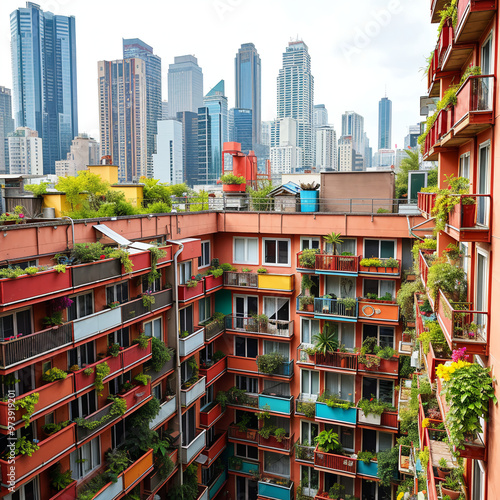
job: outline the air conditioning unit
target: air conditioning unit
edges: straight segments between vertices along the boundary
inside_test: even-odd
[[[411,367],[418,368],[420,367],[419,355],[419,351],[417,350],[418,351],[414,351],[411,356],[411,363],[410,361]]]

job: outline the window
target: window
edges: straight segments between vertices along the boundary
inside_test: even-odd
[[[162,340],[162,318],[160,317],[151,321],[143,323],[144,331],[145,335],[148,336],[155,337],[160,340]]]
[[[187,261],[179,264],[179,284],[182,285],[186,284],[191,278],[192,274],[192,265],[191,261]]]
[[[340,443],[345,450],[349,452],[354,452],[354,446],[355,442],[354,437],[354,429],[347,427],[336,425],[332,425],[334,426],[330,426],[339,437]]]
[[[236,386],[240,389],[244,390],[248,393],[258,394],[259,390],[258,389],[258,380],[257,378],[241,376],[237,375],[236,378]]]
[[[337,323],[337,331],[339,344],[343,344],[345,348],[349,351],[354,351],[355,337],[354,331],[355,329],[355,324],[351,323]]]
[[[75,400],[71,401],[70,412],[71,421],[79,417],[84,418],[94,413],[97,409],[97,403],[96,392],[97,391],[93,390],[83,395]]]
[[[325,381],[325,387],[331,394],[339,396],[341,400],[347,401],[354,402],[354,376],[331,372],[326,372]]]
[[[319,472],[312,467],[305,466],[301,466],[301,485],[303,489],[303,494],[310,497],[314,497],[316,495],[319,488]]]
[[[301,399],[316,400],[319,393],[319,372],[310,370],[302,369],[301,372]]]
[[[264,297],[264,313],[270,320],[274,320],[289,321],[289,299],[285,299],[277,297]]]
[[[460,260],[460,265],[464,271],[466,275],[468,274],[469,270],[469,247],[467,243],[460,242],[459,244],[460,252],[462,256]]]
[[[395,258],[396,242],[393,240],[378,240],[364,239],[364,257],[367,258],[375,257],[376,258]]]
[[[258,449],[257,447],[240,444],[236,444],[235,447],[235,455],[245,459],[258,460]]]
[[[101,461],[100,450],[100,444],[99,442],[100,438],[99,436],[85,444],[70,454],[70,468],[73,472],[72,477],[77,480],[81,479],[99,466]]]
[[[36,477],[28,483],[16,487],[15,491],[11,494],[5,496],[2,500],[39,500],[40,498],[39,488],[38,481],[38,477]]]
[[[314,335],[318,334],[320,330],[320,325],[319,320],[315,320],[306,318],[301,318],[301,342],[307,344],[314,344],[313,339]]]
[[[74,301],[68,309],[68,321],[72,321],[93,314],[93,299],[92,292],[71,297],[70,298]]]
[[[302,252],[302,250],[311,249],[320,249],[320,238],[318,237],[301,237],[300,239],[301,243],[300,247]]]
[[[314,439],[318,436],[319,432],[319,424],[304,420],[301,420],[301,444],[304,446],[314,446]]]
[[[213,384],[207,387],[204,395],[201,399],[200,402],[200,408],[204,408],[205,406],[209,405],[214,402],[214,386]]]
[[[285,342],[279,342],[269,341],[265,340],[263,346],[263,354],[267,354],[276,352],[284,356],[286,360],[289,360],[289,344]]]
[[[211,317],[211,296],[202,298],[198,301],[199,307],[199,322],[200,324],[210,319]]]
[[[468,179],[470,176],[470,154],[469,152],[460,156],[459,172],[459,176],[463,177]]]
[[[363,451],[370,451],[374,453],[391,449],[393,445],[393,435],[390,433],[377,431],[369,429],[363,429],[362,440],[363,440],[362,447]]]
[[[235,355],[242,357],[256,358],[258,354],[258,340],[252,338],[240,337],[236,336],[235,339]]]
[[[363,380],[363,389],[362,394],[363,398],[368,399],[372,397],[378,398],[383,402],[388,404],[393,405],[394,387],[394,382],[391,380],[378,379],[374,378],[364,377]]]
[[[356,255],[356,239],[348,239],[342,238],[343,242],[338,246],[338,253],[341,254],[345,252],[348,252],[352,254],[352,255]]]
[[[250,264],[257,265],[259,264],[258,253],[258,238],[249,238],[235,237],[233,240],[233,262],[239,264]]]
[[[290,397],[290,384],[286,382],[278,382],[274,380],[264,379],[264,389],[263,393],[269,395],[275,395],[285,397]]]
[[[363,279],[363,296],[368,298],[368,294],[375,294],[379,297],[382,297],[389,293],[393,301],[395,297],[395,280],[379,280]]]
[[[263,264],[285,266],[290,266],[290,239],[269,239],[263,238]]]
[[[159,277],[155,278],[153,282],[151,284],[148,279],[150,275],[143,275],[142,278],[142,289],[143,293],[147,291],[155,292],[161,290],[161,277]],[[162,271],[157,271],[160,272]]]
[[[332,295],[333,298],[345,298],[349,297],[354,298],[356,293],[355,278],[348,277],[342,276],[327,276],[326,281],[326,293]]]
[[[266,451],[264,454],[264,472],[265,472],[281,476],[290,477],[290,461],[289,456],[271,452]]]
[[[378,325],[367,324],[363,324],[363,342],[367,337],[372,337],[377,339],[377,343],[380,347],[384,347],[388,346],[394,349],[395,341],[395,331],[394,327],[389,327]]]
[[[179,323],[180,331],[182,332],[186,331],[190,334],[194,332],[193,317],[193,306],[189,304],[189,306],[179,310]]]
[[[249,478],[240,476],[236,476],[236,500],[257,500],[258,496],[258,482]]]
[[[154,386],[151,391],[153,396],[154,397],[159,401],[160,401],[161,403],[162,399],[161,393],[162,395],[161,387],[161,383]]]
[[[28,335],[32,333],[31,316],[31,309],[25,309],[8,315],[0,317],[0,339],[4,340],[22,335]]]
[[[184,383],[187,381],[192,377],[194,373],[193,368],[192,361],[194,361],[194,357],[191,357],[187,360],[182,362],[180,368],[180,372],[181,382]]]
[[[121,304],[129,300],[128,287],[128,281],[123,281],[125,282],[118,283],[111,286],[106,287],[106,296],[107,304],[117,301]]]
[[[210,248],[210,241],[206,240],[208,241],[202,241],[201,244],[201,255],[198,259],[198,268],[208,267],[209,266],[211,261]]]
[[[95,356],[95,348],[94,341],[91,341],[77,347],[68,351],[68,359],[69,367],[76,365],[81,368],[85,365],[93,364],[96,361]]]
[[[121,329],[108,334],[108,345],[111,345],[117,342],[120,346],[125,348],[130,346],[130,341],[129,328],[125,327]]]
[[[473,471],[472,487],[473,493],[472,497],[476,500],[484,500],[485,496],[485,475],[484,462],[480,460],[474,460]]]
[[[185,412],[182,416],[182,427],[183,431],[182,436],[182,446],[186,446],[190,444],[194,440],[196,436],[196,408],[193,406]]]
[[[478,311],[486,311],[488,307],[488,275],[489,271],[488,254],[485,252],[481,252],[477,248],[476,278],[475,295],[475,309]],[[486,323],[486,315],[478,314],[477,317],[476,322],[481,328],[481,332],[484,337],[486,333],[484,330]]]

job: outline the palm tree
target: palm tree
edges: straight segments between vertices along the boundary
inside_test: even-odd
[[[325,236],[323,236],[324,239],[327,244],[331,244],[333,247],[333,255],[336,255],[336,245],[339,245],[343,243],[343,241],[340,237],[341,233],[335,233],[333,232]]]
[[[315,343],[315,351],[325,355],[328,352],[334,352],[337,350],[338,346],[337,334],[335,326],[325,323],[322,332],[318,333],[313,336],[313,340]]]

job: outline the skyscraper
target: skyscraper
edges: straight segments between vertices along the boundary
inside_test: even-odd
[[[378,149],[391,149],[392,145],[392,102],[387,97],[383,97],[379,102],[379,113],[378,132],[379,136],[378,143]]]
[[[405,137],[404,142],[404,149],[417,147],[417,141],[420,134],[420,125],[418,124],[416,125],[410,125],[409,128],[409,132],[407,136]]]
[[[193,185],[204,185],[209,184],[209,178],[212,161],[211,134],[211,118],[209,110],[207,107],[200,107],[198,111],[197,123],[198,131],[197,135],[198,141],[198,166],[196,174],[193,177]]]
[[[224,80],[221,80],[218,84],[209,91],[204,98],[204,106],[199,111],[198,126],[199,124],[199,134],[198,141],[206,141],[201,146],[201,151],[199,161],[206,164],[199,169],[198,184],[206,185],[215,184],[220,177],[222,172],[222,149],[223,143],[228,141],[228,111],[227,98],[224,94],[225,90]],[[210,133],[208,133],[208,129],[204,132],[200,132],[200,126],[210,125]],[[210,120],[206,121],[206,113],[203,109],[207,109]],[[210,155],[205,154],[208,146],[210,150]]]
[[[261,62],[257,51],[253,43],[242,44],[236,55],[235,62],[235,108],[248,109],[252,110],[252,145],[261,144]]]
[[[203,75],[202,70],[198,65],[196,57],[189,55],[179,56],[174,58],[174,64],[169,64],[168,77],[168,93],[169,113],[170,117],[175,117],[177,112],[188,111],[198,113],[198,108],[203,106]]]
[[[233,142],[237,142],[241,144],[241,150],[244,154],[248,154],[250,150],[253,150],[253,136],[252,132],[253,128],[253,118],[251,109],[243,109],[231,108],[229,111],[229,117],[228,121],[229,125],[229,141]]]
[[[303,149],[297,146],[298,128],[298,120],[288,117],[274,121],[271,130],[271,141],[273,145],[270,149],[271,171],[273,178],[279,181],[280,175],[284,173],[297,173],[303,166]]]
[[[168,119],[170,120],[161,120],[158,122],[157,151],[153,156],[154,170],[153,177],[169,184],[178,184],[184,182],[183,167],[183,144],[182,137],[183,127],[182,123],[176,120]]]
[[[297,146],[303,149],[303,167],[310,168],[313,164],[313,113],[314,79],[311,73],[311,61],[307,45],[302,41],[289,42],[283,57],[283,68],[279,70],[277,81],[277,119],[289,117],[296,119],[298,123]],[[279,145],[271,143],[271,148]]]
[[[367,136],[366,132],[364,132],[364,167],[365,170],[372,167],[372,162],[373,158],[372,147],[370,147],[370,142],[368,137]]]
[[[8,142],[7,138],[9,133],[13,132],[14,128],[14,121],[12,117],[12,110],[11,93],[10,89],[0,86],[0,173],[9,174],[9,161]]]
[[[328,125],[328,112],[324,104],[316,104],[318,105],[314,105],[313,122],[313,126],[316,127],[323,127]]]
[[[352,139],[352,147],[355,151],[357,153],[364,157],[365,153],[364,134],[364,117],[352,111],[346,111],[342,116],[342,136],[350,136]]]
[[[43,148],[44,174],[55,174],[55,161],[65,159],[74,137],[78,135],[77,90],[75,18],[43,12],[37,4],[27,2],[26,8],[20,8],[10,14],[14,109],[15,127],[27,127],[38,132],[39,137],[43,139]]]
[[[102,61],[98,62],[99,98],[99,118],[101,155],[110,155],[114,164],[119,165],[119,180],[123,182],[137,180],[142,176],[147,174],[147,101],[146,78],[146,62],[141,59],[128,59],[112,61]]]
[[[177,113],[177,120],[182,123],[183,147],[183,165],[184,181],[191,187],[193,187],[198,177],[198,113],[186,111]]]
[[[336,133],[333,126],[324,126],[315,128],[316,132],[316,138],[315,142],[316,146],[316,166],[320,167],[321,170],[338,170],[338,163],[337,154],[338,156]]]
[[[152,178],[153,172],[153,161],[152,156],[155,151],[155,136],[157,133],[157,122],[162,119],[162,88],[161,65],[161,58],[153,53],[153,48],[146,44],[140,39],[135,38],[133,39],[123,39],[123,58],[139,58],[145,61],[146,65],[146,73],[147,125],[147,176]]]
[[[26,127],[17,128],[15,132],[11,133],[8,138],[10,174],[35,175],[43,175],[43,141],[38,136],[37,132]]]
[[[69,152],[66,159],[57,161],[55,165],[56,169],[56,175],[61,176],[76,176],[78,171],[86,169],[89,165],[99,165],[99,145],[93,138],[89,138],[88,134],[79,134],[73,141]]]

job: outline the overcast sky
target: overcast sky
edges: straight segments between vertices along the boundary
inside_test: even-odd
[[[419,96],[426,92],[426,83],[421,70],[436,38],[436,26],[429,23],[429,0],[137,0],[39,0],[42,9],[57,14],[72,15],[76,17],[79,129],[98,138],[97,61],[122,58],[122,38],[140,38],[154,48],[154,52],[162,58],[163,98],[167,100],[167,70],[175,55],[194,54],[203,70],[205,93],[221,79],[225,80],[229,106],[234,107],[234,56],[242,43],[253,42],[260,54],[262,66],[262,120],[272,120],[276,114],[276,79],[282,63],[282,55],[289,41],[298,37],[308,44],[315,83],[314,104],[326,104],[331,122],[340,136],[341,116],[345,110],[353,110],[365,117],[365,129],[375,152],[378,139],[378,101],[386,93],[393,103],[393,127],[392,142],[401,148],[409,125],[419,122]],[[9,16],[11,12],[26,3],[16,0],[0,0],[0,84],[12,88]]]

